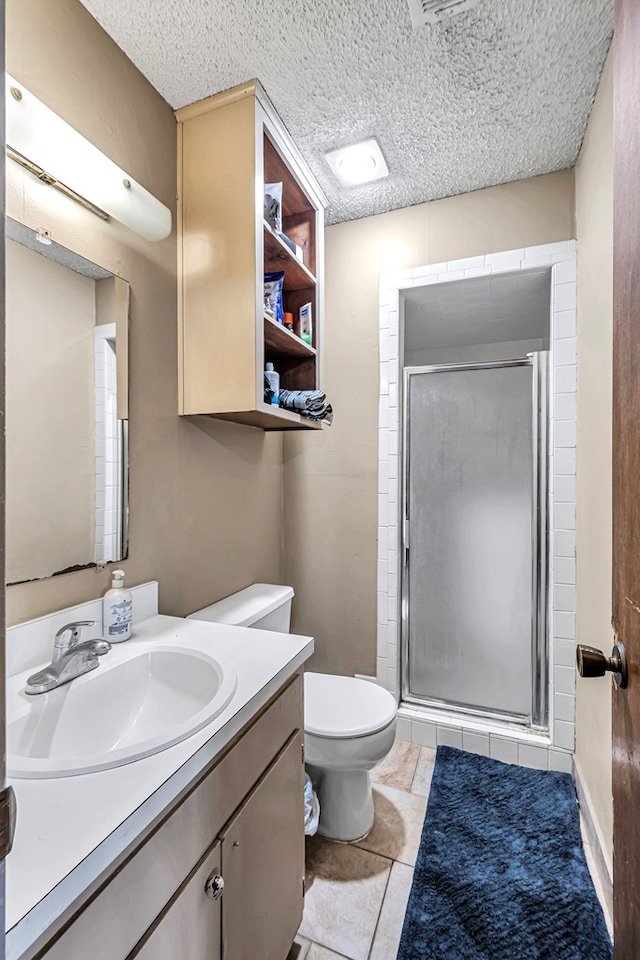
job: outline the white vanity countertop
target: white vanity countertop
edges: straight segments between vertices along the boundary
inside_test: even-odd
[[[152,641],[178,646],[183,644],[232,662],[237,669],[238,685],[231,702],[208,725],[181,742],[152,756],[118,767],[85,775],[48,779],[10,779],[16,793],[18,813],[14,846],[6,862],[6,960],[19,960],[45,932],[173,801],[287,680],[303,665],[313,652],[312,638],[156,615],[137,624],[129,645]]]

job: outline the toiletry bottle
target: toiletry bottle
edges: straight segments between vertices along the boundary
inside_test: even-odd
[[[274,369],[274,364],[270,362],[266,363],[265,377],[273,394],[270,404],[278,406],[279,402],[280,376]]]
[[[112,586],[105,594],[103,598],[103,636],[110,642],[121,642],[130,638],[132,630],[132,592],[124,587],[124,570],[113,571]]]
[[[299,310],[299,319],[300,331],[299,336],[305,343],[311,346],[313,342],[312,319],[312,303],[310,302],[301,306]]]

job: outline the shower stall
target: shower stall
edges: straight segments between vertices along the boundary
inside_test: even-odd
[[[550,271],[538,271],[486,281],[468,279],[408,292],[405,304],[402,429],[403,468],[401,490],[400,692],[403,703],[541,729],[549,727],[548,561],[547,511]]]
[[[504,719],[540,728],[547,724],[547,527],[546,523],[547,353],[536,352],[512,359],[406,367],[404,373],[404,442],[405,460],[402,600],[403,700]]]

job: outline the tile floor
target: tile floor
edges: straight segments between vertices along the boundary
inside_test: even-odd
[[[303,923],[287,960],[395,960],[398,947],[417,854],[435,760],[435,750],[397,740],[387,758],[372,773],[376,823],[370,835],[356,844],[338,844],[314,836],[307,841],[307,886]],[[586,849],[588,862],[593,875],[593,859]]]

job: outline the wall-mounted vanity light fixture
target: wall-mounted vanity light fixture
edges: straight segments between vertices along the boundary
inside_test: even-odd
[[[7,74],[5,79],[7,155],[39,178],[72,198],[105,220],[111,217],[149,241],[163,240],[170,235],[172,227],[171,211],[143,187],[24,87]]]

